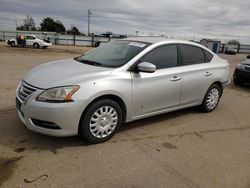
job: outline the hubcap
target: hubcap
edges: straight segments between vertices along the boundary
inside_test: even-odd
[[[214,88],[209,92],[207,99],[207,107],[211,110],[215,108],[218,103],[219,99],[219,93],[218,89]]]
[[[115,130],[118,120],[118,116],[116,111],[113,107],[109,106],[103,106],[95,111],[92,116],[89,125],[90,131],[93,136],[99,138],[104,138],[108,136]]]

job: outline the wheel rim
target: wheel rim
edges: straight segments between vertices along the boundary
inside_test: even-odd
[[[90,131],[93,136],[97,138],[104,138],[110,135],[115,129],[117,125],[118,119],[118,115],[116,111],[113,107],[109,106],[104,106],[102,107],[101,107],[94,112],[90,120],[89,125]]]
[[[218,89],[214,88],[211,90],[210,91],[208,95],[206,103],[207,101],[207,107],[211,110],[215,108],[218,103],[219,99],[219,93]]]

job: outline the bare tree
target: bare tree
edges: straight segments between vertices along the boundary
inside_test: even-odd
[[[33,20],[32,16],[27,15],[25,19],[23,21],[23,25],[19,25],[21,26],[17,27],[17,30],[33,31],[37,30],[36,29],[34,19]]]

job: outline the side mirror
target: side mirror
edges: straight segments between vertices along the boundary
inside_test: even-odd
[[[250,55],[247,55],[247,59],[250,59]]]
[[[152,73],[156,71],[156,66],[154,64],[147,62],[141,62],[143,63],[139,63],[138,66],[138,70],[142,72]]]

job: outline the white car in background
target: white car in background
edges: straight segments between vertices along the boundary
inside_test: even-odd
[[[52,43],[48,40],[39,39],[39,38],[34,35],[26,35],[26,46],[33,46],[35,48],[46,48],[52,45]],[[11,39],[7,41],[7,44],[12,46],[14,46],[12,47],[17,46],[17,42],[16,38],[12,39]]]

